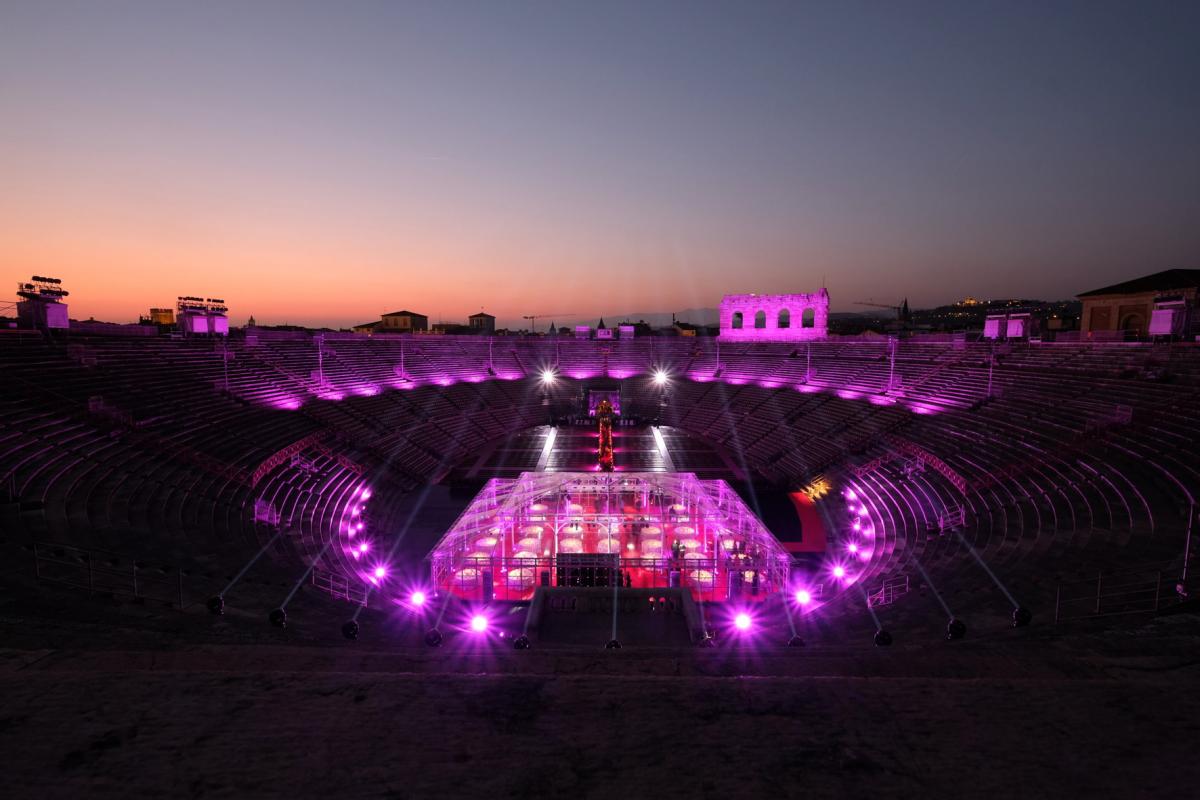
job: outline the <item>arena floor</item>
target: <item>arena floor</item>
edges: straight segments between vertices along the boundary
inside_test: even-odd
[[[900,644],[886,651],[867,646],[745,650],[567,648],[518,652],[500,646],[425,648],[398,646],[376,637],[345,643],[315,602],[283,633],[253,615],[184,615],[51,593],[34,604],[9,588],[0,595],[0,741],[7,797],[166,796],[207,797],[747,797],[770,796],[1137,797],[1188,796],[1200,777],[1192,746],[1200,730],[1200,699],[1193,690],[1200,677],[1200,620],[1184,613],[1101,633],[1033,627],[1014,638]]]

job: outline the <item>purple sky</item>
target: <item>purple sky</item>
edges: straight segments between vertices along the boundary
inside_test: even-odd
[[[830,290],[835,310],[856,310],[856,299],[931,305],[971,295],[1056,298],[1160,269],[1200,266],[1200,2],[704,3],[114,2],[5,2],[0,5],[0,263],[10,280],[46,272],[63,277],[73,292],[72,315],[127,320],[180,294],[221,295],[230,302],[235,323],[253,312],[261,322],[356,323],[401,307],[456,320],[483,307],[510,323],[523,313],[662,311],[715,306],[725,292]]]

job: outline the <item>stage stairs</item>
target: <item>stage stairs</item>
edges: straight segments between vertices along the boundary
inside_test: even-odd
[[[600,646],[612,639],[613,624],[614,590],[609,587],[540,587],[536,592],[530,611],[529,630],[530,637],[547,644],[594,645]],[[689,591],[684,589],[621,589],[616,592],[616,638],[623,646],[685,646],[699,640],[703,630],[700,612]]]

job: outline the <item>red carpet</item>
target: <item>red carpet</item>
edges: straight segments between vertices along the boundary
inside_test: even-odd
[[[797,513],[801,528],[801,541],[791,541],[781,542],[788,551],[794,553],[825,552],[827,541],[826,532],[823,518],[817,509],[813,500],[803,492],[791,492],[789,494]]]

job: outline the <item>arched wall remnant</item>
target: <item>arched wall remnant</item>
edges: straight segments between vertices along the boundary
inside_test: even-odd
[[[767,295],[750,294],[728,295],[723,297],[720,307],[720,337],[741,341],[801,341],[825,338],[828,332],[829,295],[826,289],[811,293]],[[798,314],[799,324],[794,323]]]

